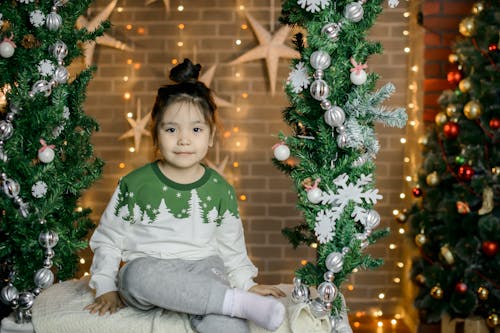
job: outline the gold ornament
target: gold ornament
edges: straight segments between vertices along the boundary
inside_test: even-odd
[[[487,325],[491,328],[495,328],[499,323],[499,319],[497,314],[495,313],[493,313],[489,315],[486,321]]]
[[[433,172],[427,175],[426,180],[427,185],[431,186],[435,186],[439,184],[439,177],[436,171]]]
[[[474,17],[467,17],[463,19],[462,20],[459,25],[459,31],[462,35],[466,37],[470,37],[474,35],[476,31],[476,25]]]
[[[489,296],[489,291],[488,289],[484,287],[480,287],[477,292],[478,294],[479,299],[485,301],[483,300],[487,300]]]
[[[443,295],[443,291],[441,287],[438,285],[433,287],[432,286],[430,293],[431,296],[436,299],[442,299]]]
[[[496,166],[491,169],[493,170],[491,170],[493,175],[498,176],[500,175],[500,166]]]
[[[416,282],[422,285],[424,285],[426,281],[426,279],[424,275],[422,274],[418,274],[415,278]]]
[[[448,60],[450,63],[454,63],[458,62],[459,58],[458,59],[458,55],[454,54],[450,54],[448,58]]]
[[[426,234],[420,233],[416,235],[414,239],[415,243],[418,247],[422,247],[425,244],[427,240],[425,235]]]
[[[28,34],[23,36],[23,40],[21,42],[21,46],[22,46],[27,49],[35,48],[40,46],[41,44],[42,43],[38,40],[36,38],[33,34]]]
[[[426,146],[428,143],[428,138],[427,136],[423,136],[419,138],[418,143],[422,146]]]
[[[468,119],[472,120],[476,119],[480,116],[482,112],[482,108],[481,104],[477,101],[473,100],[470,100],[464,107],[464,114]]]
[[[477,15],[478,14],[483,11],[484,7],[484,3],[480,1],[481,2],[478,2],[474,4],[472,9],[472,13]]]
[[[471,90],[472,84],[470,78],[465,78],[459,82],[459,90],[464,93],[466,93]]]
[[[448,265],[452,265],[454,262],[454,258],[453,254],[450,250],[447,245],[445,245],[441,247],[440,252],[443,257]]]
[[[446,114],[448,117],[452,117],[457,115],[459,111],[457,105],[453,104],[448,104],[446,108]]]
[[[435,118],[435,122],[437,126],[442,126],[449,120],[444,112],[440,112],[436,114]]]

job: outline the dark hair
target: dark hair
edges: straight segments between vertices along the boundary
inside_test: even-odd
[[[151,132],[154,143],[156,147],[158,143],[158,128],[165,111],[172,103],[181,102],[192,103],[200,109],[212,132],[213,132],[217,124],[216,113],[216,106],[210,89],[202,82],[198,81],[199,74],[201,69],[201,65],[192,63],[189,59],[184,59],[184,61],[171,69],[169,78],[176,83],[159,87],[152,113],[152,119]]]

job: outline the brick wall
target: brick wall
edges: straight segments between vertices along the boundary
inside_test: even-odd
[[[104,208],[120,176],[154,158],[149,137],[143,137],[139,152],[130,153],[128,149],[134,144],[132,138],[118,142],[117,138],[130,128],[126,120],[126,112],[136,112],[136,102],[141,100],[143,116],[151,109],[156,90],[160,84],[166,83],[172,60],[190,57],[208,68],[217,64],[211,87],[219,97],[231,102],[233,106],[220,108],[220,113],[225,129],[219,139],[218,150],[210,152],[210,161],[220,161],[229,156],[225,175],[234,185],[238,196],[245,195],[246,199],[239,202],[244,223],[249,254],[260,270],[259,283],[290,283],[295,269],[305,259],[314,260],[314,250],[309,248],[292,249],[279,230],[286,226],[293,226],[302,219],[295,206],[296,199],[289,179],[275,169],[270,161],[277,132],[288,130],[281,118],[281,110],[289,104],[282,90],[282,83],[290,72],[287,60],[281,59],[276,94],[271,96],[264,61],[260,60],[233,66],[227,64],[257,44],[251,29],[241,30],[241,24],[248,24],[238,7],[242,4],[266,29],[271,30],[271,23],[277,28],[280,9],[278,0],[273,13],[270,0],[192,0],[183,2],[185,8],[183,12],[176,12],[179,1],[171,0],[172,12],[165,14],[162,0],[146,6],[144,0],[121,0],[111,17],[113,26],[109,34],[133,47],[134,51],[122,51],[102,46],[97,47],[94,57],[98,70],[88,90],[86,111],[98,120],[102,128],[94,137],[96,153],[106,161],[103,177],[84,196],[82,204],[93,208],[96,221]],[[403,32],[407,24],[403,16],[407,2],[402,1],[397,9],[386,9],[371,32],[370,39],[383,41],[385,52],[368,60],[369,70],[381,73],[380,85],[392,81],[396,86],[397,92],[386,104],[390,106],[403,106],[406,100],[406,56],[403,51],[406,41]],[[377,306],[391,313],[401,297],[399,286],[391,281],[399,272],[395,265],[400,259],[398,250],[390,251],[387,244],[401,241],[397,235],[392,235],[370,248],[370,252],[385,259],[386,263],[381,269],[371,272],[358,272],[350,281],[355,290],[346,293],[351,310],[367,310]],[[384,198],[377,208],[382,217],[382,227],[393,226],[392,209],[400,204],[403,155],[403,146],[399,140],[405,130],[380,127],[376,128],[382,147],[377,159],[377,184]],[[88,13],[91,20],[108,2],[104,0],[98,0]],[[387,294],[384,302],[376,298],[381,291]],[[243,41],[241,45],[234,44],[237,37]],[[177,27],[181,22],[186,26],[182,31]],[[124,99],[124,93],[130,93],[130,100]],[[183,41],[184,47],[177,46],[177,41]],[[88,262],[82,268],[82,272],[88,269]]]

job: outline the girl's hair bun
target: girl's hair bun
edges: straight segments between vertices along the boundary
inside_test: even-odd
[[[186,58],[182,63],[178,65],[171,69],[169,78],[173,81],[177,83],[188,82],[197,82],[201,68],[201,65],[197,64],[193,64],[190,60]]]

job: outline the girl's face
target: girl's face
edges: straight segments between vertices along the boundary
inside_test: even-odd
[[[180,173],[194,173],[200,170],[200,163],[207,153],[208,148],[212,146],[215,133],[211,131],[210,127],[199,108],[192,103],[179,101],[174,103],[167,107],[160,122],[157,135],[159,149],[164,160],[163,165],[164,169],[169,172],[177,175]]]

